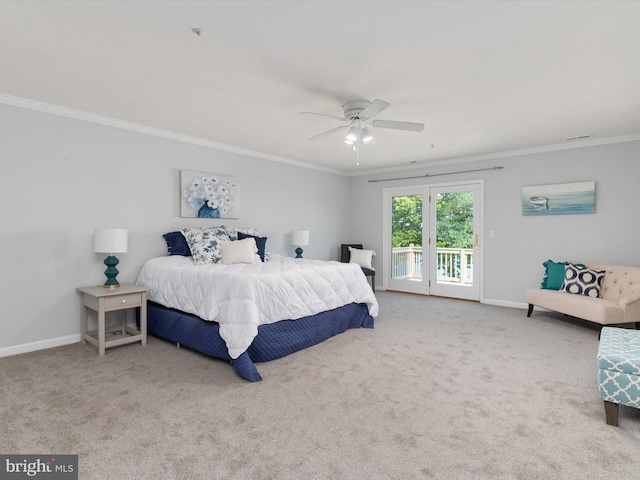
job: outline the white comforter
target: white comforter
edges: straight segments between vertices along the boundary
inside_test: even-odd
[[[370,314],[374,317],[378,314],[378,303],[360,267],[354,264],[305,259],[296,259],[274,255],[270,261],[265,263],[225,265],[221,264],[194,265],[192,257],[172,256],[153,258],[145,263],[138,277],[137,284],[149,288],[148,299],[162,305],[196,315],[203,319],[218,322],[220,326],[220,334],[226,343],[230,356],[235,359],[249,347],[257,334],[259,325],[272,323],[287,319],[297,319],[340,307],[350,303],[366,303]]]

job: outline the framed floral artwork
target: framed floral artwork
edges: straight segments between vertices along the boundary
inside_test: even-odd
[[[198,218],[206,218],[235,219],[239,218],[239,185],[236,177],[225,176],[213,174],[187,171],[182,170],[181,175],[181,217]]]

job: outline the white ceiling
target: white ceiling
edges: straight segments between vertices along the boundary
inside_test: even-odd
[[[270,157],[306,163],[350,174],[423,162],[434,162],[565,143],[565,138],[591,133],[595,139],[640,134],[640,1],[283,1],[5,1],[0,1],[0,93],[78,110],[258,152]],[[359,168],[354,154],[338,134],[309,142],[307,138],[343,124],[330,118],[298,114],[303,110],[341,116],[344,102],[379,98],[392,104],[376,118],[425,123],[422,134],[374,128],[375,143],[361,147]],[[202,38],[191,33],[194,26],[206,30]]]

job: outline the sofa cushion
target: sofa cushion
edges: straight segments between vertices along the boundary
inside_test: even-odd
[[[591,297],[599,297],[600,288],[606,270],[595,270],[584,268],[580,268],[578,265],[568,264],[565,267],[565,272],[564,281],[559,290],[572,294],[584,295]]]
[[[627,299],[637,299],[640,295],[640,268],[625,266],[587,263],[587,267],[591,269],[604,270],[606,271],[601,287],[600,293],[600,297],[618,302]]]
[[[618,302],[609,300],[602,298],[590,297],[582,295],[571,295],[561,291],[557,291],[541,289],[528,289],[526,293],[527,303],[565,314],[580,318],[601,324],[617,324],[625,322],[624,311],[619,307]]]

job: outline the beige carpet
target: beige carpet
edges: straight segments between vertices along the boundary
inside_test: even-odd
[[[0,454],[79,454],[80,479],[535,479],[640,479],[640,410],[621,407],[619,428],[607,426],[597,388],[597,328],[561,315],[536,312],[528,319],[524,311],[453,300],[379,291],[380,313],[374,330],[350,330],[319,345],[275,361],[257,364],[264,380],[254,384],[239,378],[228,363],[207,357],[151,337],[148,346],[129,345],[108,350],[101,359],[93,346],[80,344],[0,359],[1,415]]]

